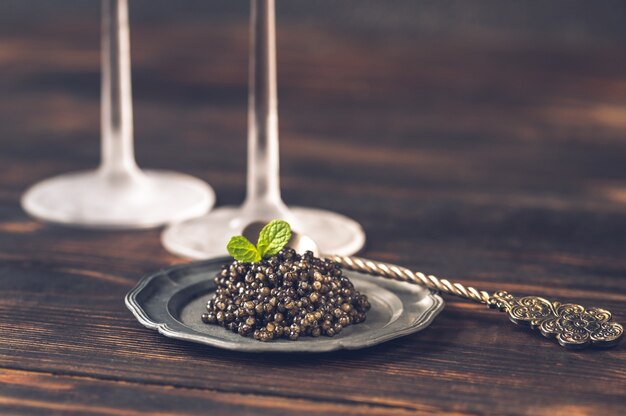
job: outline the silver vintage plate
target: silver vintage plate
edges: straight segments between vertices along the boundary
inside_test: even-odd
[[[212,260],[191,263],[170,268],[144,278],[126,296],[125,301],[127,306],[143,326],[156,330],[168,337],[205,344],[220,348],[250,352],[323,352],[341,349],[357,349],[371,346],[421,330],[427,327],[443,308],[443,299],[437,294],[423,287],[355,272],[345,271],[357,290],[366,295],[372,305],[365,322],[347,327],[336,337],[302,337],[295,342],[284,339],[267,342],[262,342],[236,334],[220,326],[204,324],[201,320],[201,314],[206,311],[206,303],[212,297],[215,287],[213,278],[221,269],[222,264],[229,262],[228,257]]]

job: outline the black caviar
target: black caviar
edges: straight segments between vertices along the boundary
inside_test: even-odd
[[[207,312],[201,316],[204,323],[220,325],[243,336],[252,336],[255,340],[266,341],[282,338],[296,340],[301,336],[334,336],[350,325],[363,322],[370,307],[367,297],[359,293],[347,277],[343,275],[339,265],[329,260],[317,258],[309,251],[300,257],[293,249],[285,248],[275,256],[255,263],[248,263],[237,261],[222,266],[222,270],[215,278],[217,289],[215,295],[207,304]]]

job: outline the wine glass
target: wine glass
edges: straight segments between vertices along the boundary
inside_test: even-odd
[[[251,43],[249,81],[247,194],[243,205],[238,207],[221,207],[202,217],[170,225],[163,233],[162,240],[165,247],[173,253],[192,258],[210,258],[226,254],[226,244],[231,235],[240,234],[247,224],[261,220],[282,219],[288,221],[295,230],[312,238],[319,246],[323,253],[350,255],[361,249],[365,241],[365,235],[360,225],[353,220],[337,213],[313,208],[294,207],[288,208],[281,199],[279,179],[278,125],[276,79],[275,0],[251,0]]]
[[[45,180],[32,186],[22,197],[22,207],[31,215],[42,220],[68,225],[105,229],[148,228],[203,215],[213,206],[215,199],[214,191],[204,182],[191,176],[175,172],[140,170],[135,161],[133,147],[133,123],[128,12],[127,0],[102,0],[102,62],[101,85],[101,165],[94,171],[68,173]]]

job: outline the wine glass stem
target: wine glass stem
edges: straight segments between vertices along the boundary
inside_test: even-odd
[[[128,10],[127,0],[102,0],[102,30],[101,37],[102,41],[101,84],[101,161],[100,170],[106,175],[113,177],[131,177],[140,174],[134,158],[133,139],[133,118],[131,80]]]
[[[280,196],[279,171],[278,125],[277,104],[276,55],[275,24],[275,0],[251,0],[250,40],[251,44],[249,62],[248,150],[247,191],[245,206],[264,206],[268,208],[274,207],[277,211],[285,208]]]

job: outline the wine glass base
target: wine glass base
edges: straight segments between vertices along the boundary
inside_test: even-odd
[[[157,227],[172,222],[182,221],[205,214],[215,203],[215,192],[204,182],[189,175],[173,172],[147,170],[131,175],[123,175],[116,178],[99,171],[76,172],[60,175],[35,184],[22,197],[22,206],[27,213],[36,218],[49,222],[71,226],[104,229],[129,229]]]
[[[204,259],[227,256],[226,246],[230,238],[235,235],[240,235],[244,227],[249,223],[260,219],[255,217],[246,218],[247,214],[239,207],[221,207],[202,217],[171,225],[165,229],[162,235],[162,242],[166,249],[175,254],[196,259]],[[359,224],[353,220],[342,215],[325,210],[299,207],[290,207],[289,212],[296,218],[298,226],[297,231],[312,238],[318,245],[322,254],[351,255],[359,251],[365,243],[365,233]]]

